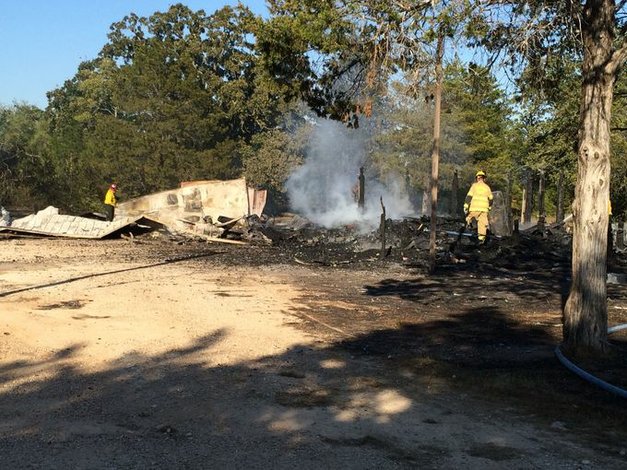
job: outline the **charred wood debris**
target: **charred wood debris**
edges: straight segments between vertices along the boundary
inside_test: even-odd
[[[253,254],[240,251],[241,261],[253,264],[271,264],[275,262],[313,266],[366,268],[370,266],[394,263],[419,270],[429,270],[429,217],[407,217],[399,220],[385,219],[377,228],[367,229],[351,223],[337,228],[326,228],[319,226],[296,214],[283,214],[272,217],[254,215],[237,219],[220,218],[208,232],[212,234],[207,241],[246,245],[254,249]],[[510,236],[488,236],[487,243],[479,245],[474,227],[465,227],[462,219],[438,217],[437,246],[437,265],[457,269],[474,269],[481,265],[496,270],[529,271],[539,270],[563,274],[569,273],[571,261],[571,235],[567,224],[550,225],[517,231]],[[179,243],[185,243],[193,238],[187,233],[174,233],[165,229],[162,234]],[[615,268],[622,268],[620,251],[614,258]]]

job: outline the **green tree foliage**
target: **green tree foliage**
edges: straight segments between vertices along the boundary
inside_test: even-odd
[[[466,0],[454,0],[407,2],[390,2],[378,0],[268,0],[271,18],[259,29],[258,46],[264,62],[273,77],[295,96],[304,99],[319,115],[342,120],[372,95],[386,89],[388,77],[398,72],[412,72],[414,84],[418,83],[419,76],[433,74],[433,47],[438,34],[452,35],[457,23],[465,17],[465,9],[470,3]]]
[[[577,139],[579,123],[578,116],[579,112],[580,88],[581,77],[579,64],[571,60],[554,58],[545,68],[546,83],[539,88],[537,73],[533,68],[528,68],[519,79],[519,90],[518,99],[520,120],[518,128],[522,134],[515,158],[521,180],[526,172],[538,178],[540,173],[544,174],[547,182],[547,207],[552,208],[557,202],[557,192],[559,183],[564,184],[565,200],[564,205],[569,206],[574,192],[577,170]],[[559,79],[554,77],[560,75]]]
[[[256,135],[243,153],[244,161],[244,170],[243,174],[250,185],[268,190],[274,204],[278,207],[284,207],[287,203],[285,192],[284,183],[297,166],[303,162],[306,149],[306,140],[311,131],[311,125],[304,124],[297,129],[292,130],[284,129],[273,129]]]
[[[284,191],[284,184],[288,177],[303,160],[308,148],[308,142],[313,129],[313,118],[303,102],[294,104],[290,111],[285,113],[279,127],[255,135],[243,153],[244,161],[244,175],[249,183],[256,187],[271,190],[276,196]]]
[[[86,184],[92,185],[89,199],[96,205],[108,181],[119,181],[123,196],[129,197],[177,186],[181,180],[237,177],[242,172],[242,153],[254,135],[275,126],[284,109],[280,90],[258,66],[251,35],[259,21],[244,7],[222,9],[208,16],[202,11],[194,12],[179,3],[163,13],[156,13],[145,19],[132,14],[112,26],[109,41],[97,59],[82,64],[74,78],[49,94],[49,111],[59,164],[66,172],[79,171],[79,190],[84,193]]]
[[[511,170],[512,147],[510,143],[511,126],[509,121],[512,111],[508,100],[495,78],[487,67],[471,63],[466,66],[456,60],[446,71],[443,122],[451,129],[450,133],[457,132],[469,158],[471,164],[475,167],[470,176],[474,177],[474,171],[479,167],[490,174],[490,179],[493,184],[505,186],[505,178]],[[458,140],[451,138],[452,143]]]
[[[18,104],[8,108],[0,108],[0,205],[24,208],[39,208],[44,205],[47,199],[54,198],[57,193],[54,183],[52,165],[47,155],[48,140],[47,123],[42,111],[36,107],[24,104]]]
[[[510,166],[510,126],[508,118],[511,111],[504,93],[487,68],[473,64],[466,66],[457,60],[446,67],[443,88],[441,162],[441,182],[443,187],[450,188],[454,171],[458,171],[462,182],[471,182],[478,168],[488,172],[492,184],[496,187],[507,188],[505,178]],[[386,126],[375,140],[376,144],[372,159],[382,173],[394,173],[406,176],[413,190],[421,191],[428,189],[432,143],[433,109],[428,87],[412,99],[407,97],[408,88],[398,83],[395,92],[387,102],[387,109],[382,119]]]
[[[625,221],[627,218],[627,75],[622,74],[617,83],[612,114],[612,132],[611,136],[612,140],[611,146],[612,150],[612,167],[611,196],[613,217],[617,220]]]

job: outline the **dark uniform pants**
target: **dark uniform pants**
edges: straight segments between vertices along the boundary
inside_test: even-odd
[[[106,215],[107,217],[107,221],[112,221],[114,217],[114,206],[107,204],[105,204]]]

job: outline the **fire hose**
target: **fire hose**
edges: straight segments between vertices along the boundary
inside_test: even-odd
[[[82,280],[86,279],[138,270],[161,266],[165,265],[215,255],[219,253],[215,251],[211,251],[207,252],[202,252],[173,257],[169,257],[157,262],[128,268],[124,268],[110,271],[88,274],[43,284],[20,288],[9,291],[0,292],[0,297],[5,297],[11,295],[28,291],[50,287]]]
[[[623,398],[627,398],[627,390],[624,389],[609,383],[595,376],[584,370],[565,357],[560,348],[560,344],[555,348],[555,353],[560,362],[569,370],[585,380],[609,392],[617,395]],[[627,328],[627,323],[621,324],[608,328],[608,335]]]

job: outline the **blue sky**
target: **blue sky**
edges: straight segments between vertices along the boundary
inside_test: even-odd
[[[208,14],[227,4],[236,5],[238,0],[182,0],[178,1],[154,0],[0,0],[0,105],[8,106],[14,103],[29,103],[44,109],[47,104],[46,93],[62,85],[64,81],[74,76],[80,63],[95,57],[106,42],[110,25],[132,12],[142,16],[148,16],[156,11],[166,11],[171,4],[182,3],[194,10],[204,9]],[[258,14],[266,13],[265,0],[243,0],[242,2]]]

